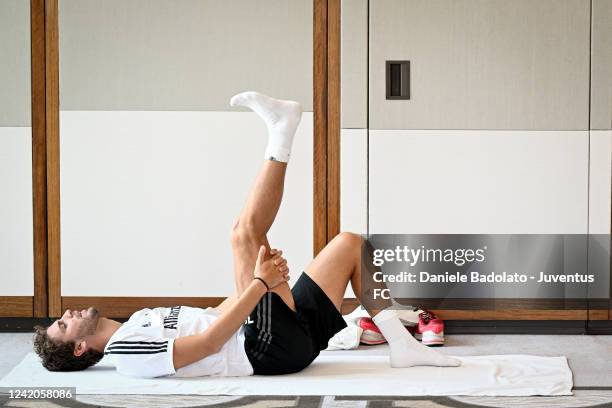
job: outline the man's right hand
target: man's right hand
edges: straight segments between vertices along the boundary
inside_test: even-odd
[[[267,250],[263,244],[259,250],[254,272],[254,276],[263,279],[271,289],[289,280],[289,270],[286,259],[282,257],[282,251],[275,250],[271,250],[271,257],[264,261]]]

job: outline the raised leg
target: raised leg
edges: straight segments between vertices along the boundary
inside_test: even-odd
[[[234,261],[234,273],[237,292],[239,296],[251,282],[259,248],[262,244],[267,247],[267,256],[270,256],[270,246],[266,236],[277,214],[282,198],[287,163],[266,160],[263,165],[258,175],[243,209],[232,229],[232,249]],[[296,310],[291,292],[287,282],[273,289],[274,292],[278,293],[289,307]]]
[[[243,92],[231,98],[230,105],[247,107],[254,111],[267,125],[269,137],[264,156],[266,159],[258,175],[243,209],[232,229],[232,243],[236,289],[239,296],[252,280],[256,259],[261,245],[265,245],[267,249],[266,258],[271,255],[269,243],[266,236],[277,214],[282,199],[287,162],[290,158],[293,139],[302,114],[301,106],[298,102],[275,99],[256,92]],[[291,309],[295,310],[295,304],[288,284],[284,283],[273,289],[285,302]]]

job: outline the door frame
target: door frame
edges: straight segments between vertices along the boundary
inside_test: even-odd
[[[59,192],[59,145],[58,140],[59,128],[57,34],[57,0],[30,0],[30,34],[31,108],[32,186],[33,236],[33,296],[0,296],[0,317],[20,318],[25,317],[47,317],[49,309],[57,307],[58,298],[52,294],[59,288]]]
[[[20,309],[11,308],[5,315],[15,316],[59,317],[64,309],[96,305],[102,314],[112,317],[126,317],[135,311],[144,307],[167,306],[179,303],[199,307],[215,306],[222,301],[222,297],[167,297],[61,297],[60,173],[59,94],[59,49],[58,0],[31,0],[32,94],[33,189],[34,223],[34,296],[19,300]],[[340,0],[313,0],[313,113],[314,117],[313,158],[313,250],[315,256],[339,231],[339,206],[340,90]]]
[[[340,66],[340,48],[341,0],[314,0],[314,70],[313,93],[314,128],[313,171],[313,228],[313,256],[317,255],[330,240],[340,232]]]
[[[60,250],[59,151],[59,69],[58,40],[58,0],[30,0],[31,28],[31,77],[32,99],[32,169],[34,278],[33,317],[58,316],[61,308],[60,289],[60,276],[61,254]]]

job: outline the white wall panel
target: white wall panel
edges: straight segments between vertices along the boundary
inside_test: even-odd
[[[0,283],[0,296],[33,296],[33,221],[32,198],[32,160],[31,127],[0,127]]]
[[[341,231],[348,231],[358,233],[367,233],[367,129],[341,129],[341,164],[340,185],[341,189],[340,194],[340,225]]]
[[[367,155],[367,129],[341,129],[340,189],[340,230],[363,234],[367,233]],[[345,297],[350,298],[356,297],[349,284],[345,293]]]
[[[61,111],[61,172],[62,296],[220,296],[232,294],[234,287],[230,240],[230,229],[240,210],[262,161],[267,138],[266,125],[252,112],[109,112]],[[288,172],[283,205],[270,234],[271,245],[285,250],[294,281],[312,257],[312,113],[305,113],[299,128]]]
[[[589,232],[595,234],[610,234],[611,219],[612,171],[612,131],[591,131],[590,136],[590,183],[589,190],[590,194],[589,207]]]
[[[371,233],[587,233],[588,163],[588,131],[498,131],[370,130],[370,148],[369,223]]]

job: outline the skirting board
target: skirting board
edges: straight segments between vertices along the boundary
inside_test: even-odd
[[[34,296],[0,296],[0,317],[29,317],[33,316],[33,308]]]
[[[412,302],[401,302],[405,304],[413,304],[428,308],[445,320],[566,320],[570,321],[603,320],[608,320],[608,307],[606,299],[605,309],[601,309],[596,305],[588,305],[585,300],[527,299],[463,299],[459,300],[447,299],[442,303],[419,299]],[[127,318],[134,312],[143,308],[163,306],[184,305],[196,307],[214,307],[223,301],[224,297],[82,297],[62,296],[62,310],[69,309],[82,309],[94,305],[102,315],[110,317]],[[342,308],[342,313],[347,314],[360,304],[354,299],[345,299]]]
[[[592,322],[584,320],[548,320],[540,321],[508,320],[500,321],[482,320],[478,321],[470,320],[445,321],[445,333],[450,334],[575,334],[612,335],[612,321],[598,321]],[[33,332],[34,325],[50,325],[54,319],[50,318],[36,318],[0,317],[0,332]],[[128,318],[117,318],[116,321],[125,322]]]

